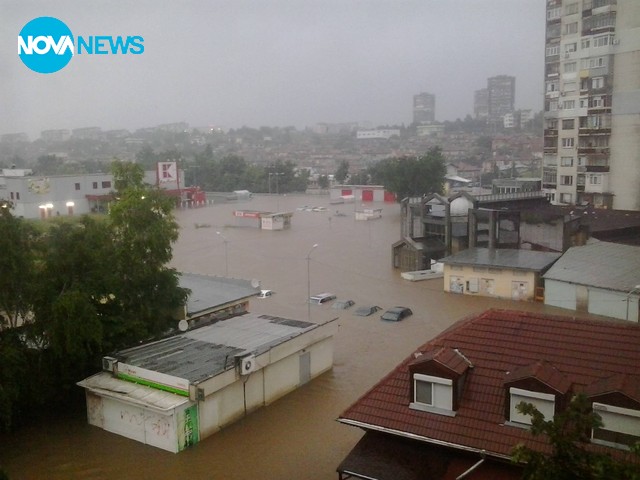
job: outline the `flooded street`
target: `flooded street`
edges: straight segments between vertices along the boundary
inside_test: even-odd
[[[27,428],[11,436],[0,436],[0,464],[13,479],[202,479],[337,479],[335,469],[363,433],[359,430],[338,424],[335,420],[340,413],[413,350],[462,317],[491,307],[562,312],[542,305],[444,294],[442,279],[414,282],[405,281],[391,266],[391,245],[400,238],[399,204],[373,204],[382,210],[382,219],[356,222],[354,216],[355,204],[329,205],[328,196],[259,196],[248,202],[211,206],[179,211],[176,216],[181,228],[181,236],[174,248],[173,266],[181,271],[224,276],[226,268],[230,277],[259,280],[262,287],[276,292],[271,298],[251,300],[250,311],[306,320],[310,310],[311,322],[340,316],[333,370],[274,403],[253,413],[188,450],[175,455],[87,425],[85,416]],[[398,304],[410,307],[415,315],[399,323],[385,323],[376,315],[358,318],[349,311],[336,311],[327,306],[308,306],[306,302],[308,281],[313,293],[332,292],[342,299],[352,298],[357,305],[378,305],[384,309]],[[239,225],[232,214],[234,209],[294,211],[291,230],[269,231]],[[327,207],[327,212],[296,211],[303,205]]]

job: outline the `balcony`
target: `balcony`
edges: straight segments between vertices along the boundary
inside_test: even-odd
[[[558,135],[558,129],[553,129],[549,128],[544,130],[544,137],[557,137]]]
[[[608,146],[604,147],[584,147],[578,146],[578,154],[580,155],[595,154],[609,154],[609,148]]]
[[[608,173],[610,168],[608,165],[586,165],[588,166],[584,166],[585,172],[588,173]]]
[[[592,135],[596,136],[611,135],[611,128],[599,127],[601,128],[595,127],[581,127],[578,131],[578,136],[592,136]]]

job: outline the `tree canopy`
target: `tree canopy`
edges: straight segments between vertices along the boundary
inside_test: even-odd
[[[393,192],[399,200],[411,196],[420,196],[432,193],[442,193],[446,170],[444,158],[440,147],[434,147],[420,157],[405,157],[384,159],[368,169],[371,179],[374,184],[384,185],[387,190]]]
[[[0,208],[0,248],[4,248],[0,263],[3,273],[0,279],[0,307],[4,320],[0,327],[0,428],[9,428],[21,418],[20,414],[40,405],[65,404],[77,389],[74,383],[100,368],[101,357],[108,352],[164,335],[174,325],[173,313],[185,303],[188,292],[179,287],[178,272],[166,266],[172,257],[172,244],[177,240],[179,231],[172,212],[175,201],[155,187],[143,185],[140,166],[115,161],[113,169],[116,194],[107,217],[82,216],[78,219],[57,218],[37,224],[43,228],[36,229],[33,222],[13,217],[7,208]]]
[[[593,411],[585,395],[577,394],[565,410],[556,414],[553,419],[545,421],[544,417],[532,404],[522,402],[516,408],[523,414],[530,415],[532,419],[531,435],[547,437],[551,449],[550,453],[541,452],[521,444],[515,447],[512,458],[515,462],[524,464],[524,480],[640,480],[640,444],[636,444],[626,458],[621,458],[587,448],[590,444],[590,436],[592,429],[602,427],[602,421],[599,415]]]

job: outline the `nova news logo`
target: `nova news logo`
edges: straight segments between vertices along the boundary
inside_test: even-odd
[[[144,38],[140,36],[107,36],[103,35],[89,36],[78,36],[75,40],[71,31],[65,23],[54,17],[39,17],[30,21],[23,27],[18,36],[18,54],[23,63],[32,70],[39,73],[47,74],[57,72],[66,66],[76,54],[80,55],[85,54],[89,55],[128,54],[138,55],[144,52]]]

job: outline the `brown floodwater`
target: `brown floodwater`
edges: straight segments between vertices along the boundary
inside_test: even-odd
[[[84,415],[30,426],[13,434],[0,436],[0,465],[12,479],[226,479],[337,479],[336,468],[363,433],[358,429],[339,424],[335,419],[341,412],[416,348],[462,317],[491,307],[564,312],[541,305],[445,294],[442,279],[414,282],[405,281],[391,266],[391,246],[400,236],[399,205],[378,203],[370,206],[383,209],[381,220],[354,221],[355,204],[330,205],[327,196],[257,196],[250,201],[183,210],[176,214],[182,233],[174,248],[173,266],[181,271],[224,276],[226,268],[230,277],[260,280],[262,288],[276,291],[271,298],[251,300],[251,311],[305,320],[310,310],[312,322],[339,316],[333,369],[274,403],[256,411],[184,452],[175,455],[87,425]],[[327,306],[306,306],[308,281],[312,294],[328,291],[355,301],[356,305],[409,306],[415,314],[400,323],[385,323],[376,315],[358,318],[348,310],[339,312]],[[232,214],[234,209],[294,212],[290,231],[267,231],[239,225]],[[327,207],[327,212],[297,211],[303,205]]]

